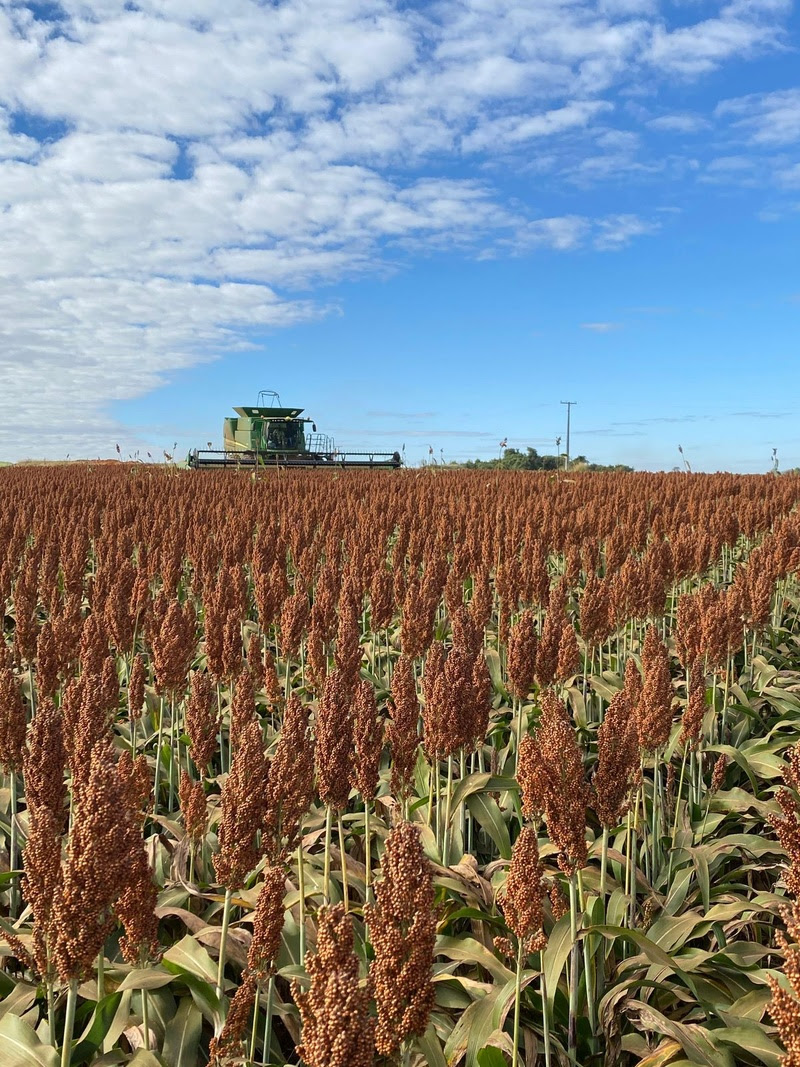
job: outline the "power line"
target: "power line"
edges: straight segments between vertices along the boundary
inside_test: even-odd
[[[570,417],[572,410],[578,402],[577,400],[562,400],[561,403],[565,405],[566,411],[566,459],[564,463],[564,471],[569,471],[570,465]]]

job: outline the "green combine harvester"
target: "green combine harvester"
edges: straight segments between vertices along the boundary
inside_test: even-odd
[[[357,452],[340,452],[331,437],[317,433],[316,426],[310,418],[300,418],[304,409],[281,407],[278,393],[265,390],[259,393],[257,406],[235,407],[236,417],[225,418],[223,426],[223,450],[192,450],[188,457],[188,466],[195,469],[276,467],[314,467],[333,468],[352,467],[397,468],[402,465],[401,453]],[[311,433],[306,433],[306,424],[311,424]]]

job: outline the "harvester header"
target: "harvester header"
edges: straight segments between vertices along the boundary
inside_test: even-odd
[[[331,436],[320,434],[310,418],[302,417],[303,408],[281,406],[277,392],[261,391],[257,405],[235,407],[236,417],[225,418],[223,425],[223,449],[192,450],[188,458],[188,465],[194,469],[217,468],[241,468],[274,466],[325,467],[371,467],[398,468],[402,463],[400,453],[362,452],[340,452]],[[311,425],[311,433],[306,432],[307,423]]]

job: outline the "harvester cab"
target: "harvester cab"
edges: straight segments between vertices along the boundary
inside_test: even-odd
[[[402,462],[400,453],[356,452],[340,452],[331,437],[317,432],[316,424],[309,418],[302,416],[303,408],[281,407],[279,394],[269,391],[261,391],[256,406],[235,407],[236,416],[223,419],[223,450],[193,450],[188,456],[188,465],[193,468],[240,468],[272,466],[335,467],[400,467]],[[310,423],[311,432],[305,432]]]

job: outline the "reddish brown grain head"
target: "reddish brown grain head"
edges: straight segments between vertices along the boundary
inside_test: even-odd
[[[227,888],[233,889],[240,888],[251,871],[257,866],[262,854],[258,842],[258,837],[263,821],[267,798],[269,767],[263,749],[261,731],[257,722],[251,720],[244,729],[234,756],[230,772],[223,788],[221,801],[222,815],[218,833],[220,849],[213,857],[213,864],[219,882]]]
[[[353,929],[351,916],[346,913],[342,904],[323,908],[319,912],[316,953],[306,957],[306,968],[312,982],[307,992],[301,992],[298,984],[293,982],[292,991],[300,1013],[302,1028],[302,1042],[297,1051],[308,1067],[373,1067],[375,1055],[375,1023],[369,1012],[369,989],[359,982],[359,962],[353,950]]]
[[[406,1039],[424,1034],[434,1002],[434,988],[431,980],[437,917],[434,905],[433,872],[423,852],[418,828],[413,823],[403,822],[394,828],[388,836],[381,866],[382,878],[376,888],[376,903],[364,908],[375,956],[371,969],[377,1009],[376,1049],[385,1057],[394,1054]]]
[[[542,878],[543,869],[539,857],[536,831],[533,827],[524,826],[513,847],[510,866],[501,903],[508,927],[513,931],[522,947],[525,955],[543,948],[546,942],[543,930],[543,899],[546,893]]]

